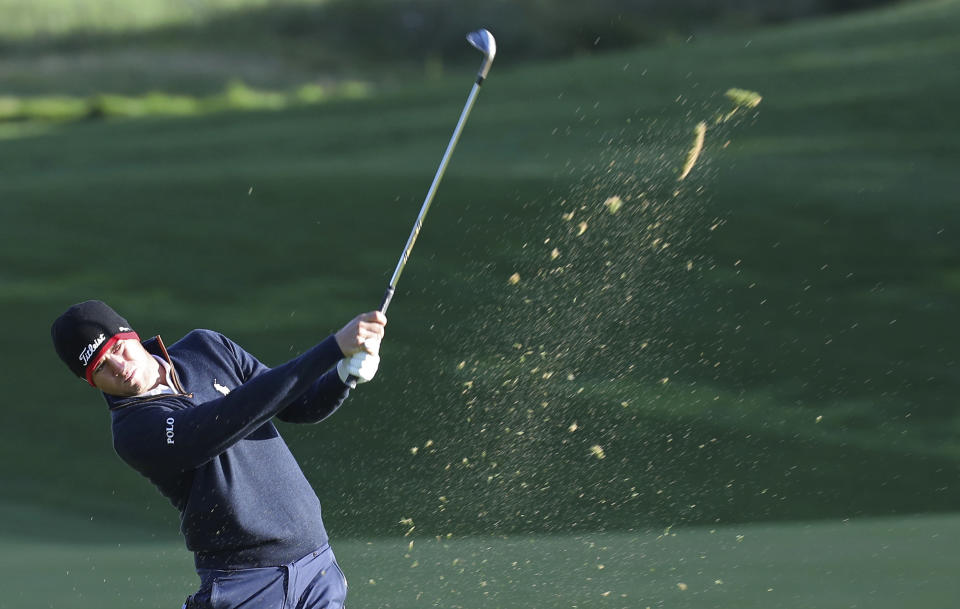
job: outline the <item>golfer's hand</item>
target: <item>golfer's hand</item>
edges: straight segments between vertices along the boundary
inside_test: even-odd
[[[335,339],[347,359],[359,352],[363,351],[372,355],[379,355],[379,344],[384,335],[384,329],[387,321],[385,316],[380,311],[374,311],[359,315],[351,321],[335,334]]]
[[[356,378],[357,383],[363,383],[372,380],[378,369],[380,360],[379,356],[365,351],[360,351],[348,358],[341,359],[338,363],[337,368],[338,374],[342,382],[346,384],[351,376]]]

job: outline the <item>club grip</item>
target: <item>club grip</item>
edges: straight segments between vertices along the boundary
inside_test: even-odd
[[[381,304],[378,310],[385,314],[395,292],[395,288],[392,286],[388,286],[383,296]],[[347,387],[351,389],[355,389],[357,385],[358,377],[350,374],[346,382]]]
[[[392,286],[388,286],[385,292],[380,306],[378,310],[382,313],[386,313],[395,291],[395,288]]]

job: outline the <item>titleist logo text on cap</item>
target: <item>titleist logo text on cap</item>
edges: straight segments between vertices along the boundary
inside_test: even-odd
[[[102,333],[82,351],[79,358],[85,367],[96,350],[105,340],[105,335]]]

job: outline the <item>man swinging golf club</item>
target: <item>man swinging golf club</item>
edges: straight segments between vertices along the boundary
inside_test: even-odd
[[[102,301],[88,301],[72,306],[52,324],[52,338],[58,354],[74,373],[102,391],[112,414],[114,445],[120,457],[153,482],[181,513],[181,528],[189,550],[193,551],[201,588],[187,599],[184,609],[341,609],[346,595],[346,581],[329,546],[318,499],[272,422],[273,416],[288,422],[316,423],[333,414],[357,383],[371,381],[379,366],[379,345],[384,333],[386,311],[464,125],[496,53],[496,42],[486,29],[469,33],[467,39],[485,58],[378,310],[360,315],[302,355],[271,370],[224,335],[206,330],[194,330],[167,349],[158,336],[142,343],[128,322]]]
[[[341,609],[348,587],[331,549],[321,516],[321,504],[271,419],[310,424],[324,420],[340,406],[349,392],[346,380],[370,381],[379,367],[378,351],[387,319],[379,312],[363,313],[301,355],[271,370],[224,335],[207,330],[193,330],[167,349],[159,336],[142,342],[130,323],[102,301],[87,301],[72,306],[54,322],[51,332],[56,351],[73,373],[102,391],[111,412],[114,447],[121,458],[156,485],[181,513],[181,531],[194,557],[201,588],[184,603],[185,608],[256,608]]]

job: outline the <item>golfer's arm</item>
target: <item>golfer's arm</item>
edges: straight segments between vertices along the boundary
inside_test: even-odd
[[[334,365],[311,384],[309,388],[276,415],[282,421],[294,423],[317,423],[328,417],[336,411],[348,395],[348,389],[339,378]],[[232,350],[241,372],[241,378],[250,379],[271,370],[229,339],[223,338]],[[335,339],[331,342],[329,337],[325,342],[330,358],[338,360],[344,356],[338,345],[334,347]]]
[[[341,381],[335,366],[325,373],[302,395],[278,413],[277,418],[283,421],[293,423],[318,423],[331,415],[338,409],[349,394],[349,388]]]
[[[147,468],[156,463],[174,464],[184,469],[194,468],[205,463],[257,429],[308,391],[318,375],[331,368],[343,355],[332,336],[304,354],[282,365],[259,374],[223,397],[186,408],[170,410],[165,408],[151,409],[133,423],[139,428],[123,435],[128,438],[138,438],[136,442],[118,448],[118,452]],[[169,433],[158,434],[158,429],[170,430]]]

